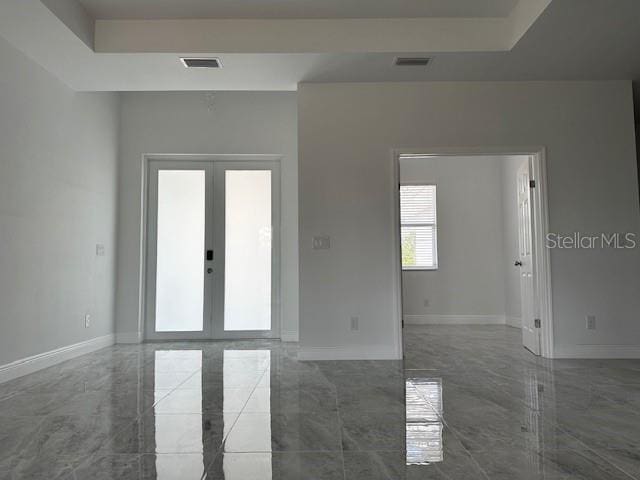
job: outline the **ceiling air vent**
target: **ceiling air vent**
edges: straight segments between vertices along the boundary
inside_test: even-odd
[[[221,68],[222,64],[218,58],[181,58],[181,61],[185,67],[190,68]]]
[[[427,66],[431,59],[427,57],[397,57],[395,60],[395,66]]]

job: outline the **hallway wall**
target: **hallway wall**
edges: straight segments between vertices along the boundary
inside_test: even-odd
[[[119,342],[138,342],[141,337],[141,260],[140,256],[143,226],[143,154],[277,154],[283,156],[281,167],[281,274],[283,339],[290,341],[298,341],[298,213],[297,128],[296,94],[291,92],[222,92],[211,95],[205,92],[174,92],[140,93],[123,93],[121,121],[119,231],[118,236],[119,253],[118,272],[117,332]]]
[[[605,82],[457,82],[362,84],[301,84],[299,91],[298,108],[300,164],[300,307],[301,355],[305,358],[400,358],[399,312],[394,280],[395,264],[394,250],[392,150],[400,148],[469,147],[546,147],[551,232],[640,232],[640,223],[631,82],[623,81]],[[555,354],[563,356],[640,356],[640,324],[637,320],[640,309],[640,250],[551,250]],[[325,235],[332,237],[330,250],[312,250],[312,236]],[[598,330],[585,329],[585,315],[597,315]],[[360,318],[360,330],[350,331],[350,317]]]
[[[76,93],[0,38],[0,199],[0,366],[64,347],[82,343],[77,349],[93,349],[113,342],[115,289],[117,169],[119,100],[116,94]],[[4,370],[0,367],[0,380],[12,377],[19,368],[32,368],[21,364]],[[85,328],[85,314],[91,314],[90,328]],[[46,362],[59,361],[59,356],[48,356]],[[97,255],[97,245],[103,246],[104,255]]]

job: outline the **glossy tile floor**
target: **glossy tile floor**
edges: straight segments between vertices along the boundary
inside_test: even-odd
[[[322,479],[372,480],[383,479],[640,479],[640,361],[547,361],[533,357],[520,346],[520,331],[507,327],[410,327],[406,328],[406,359],[403,371],[401,362],[297,362],[295,346],[269,341],[149,344],[111,347],[0,386],[0,479],[225,479],[229,480]]]

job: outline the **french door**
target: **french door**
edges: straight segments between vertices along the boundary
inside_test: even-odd
[[[190,161],[149,161],[148,180],[148,204],[145,333],[146,339],[204,339],[279,338],[279,164],[275,161],[224,160]]]

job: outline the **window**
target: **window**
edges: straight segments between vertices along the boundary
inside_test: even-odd
[[[402,256],[402,266],[404,270],[437,270],[437,260],[436,185],[400,185],[401,226]]]

